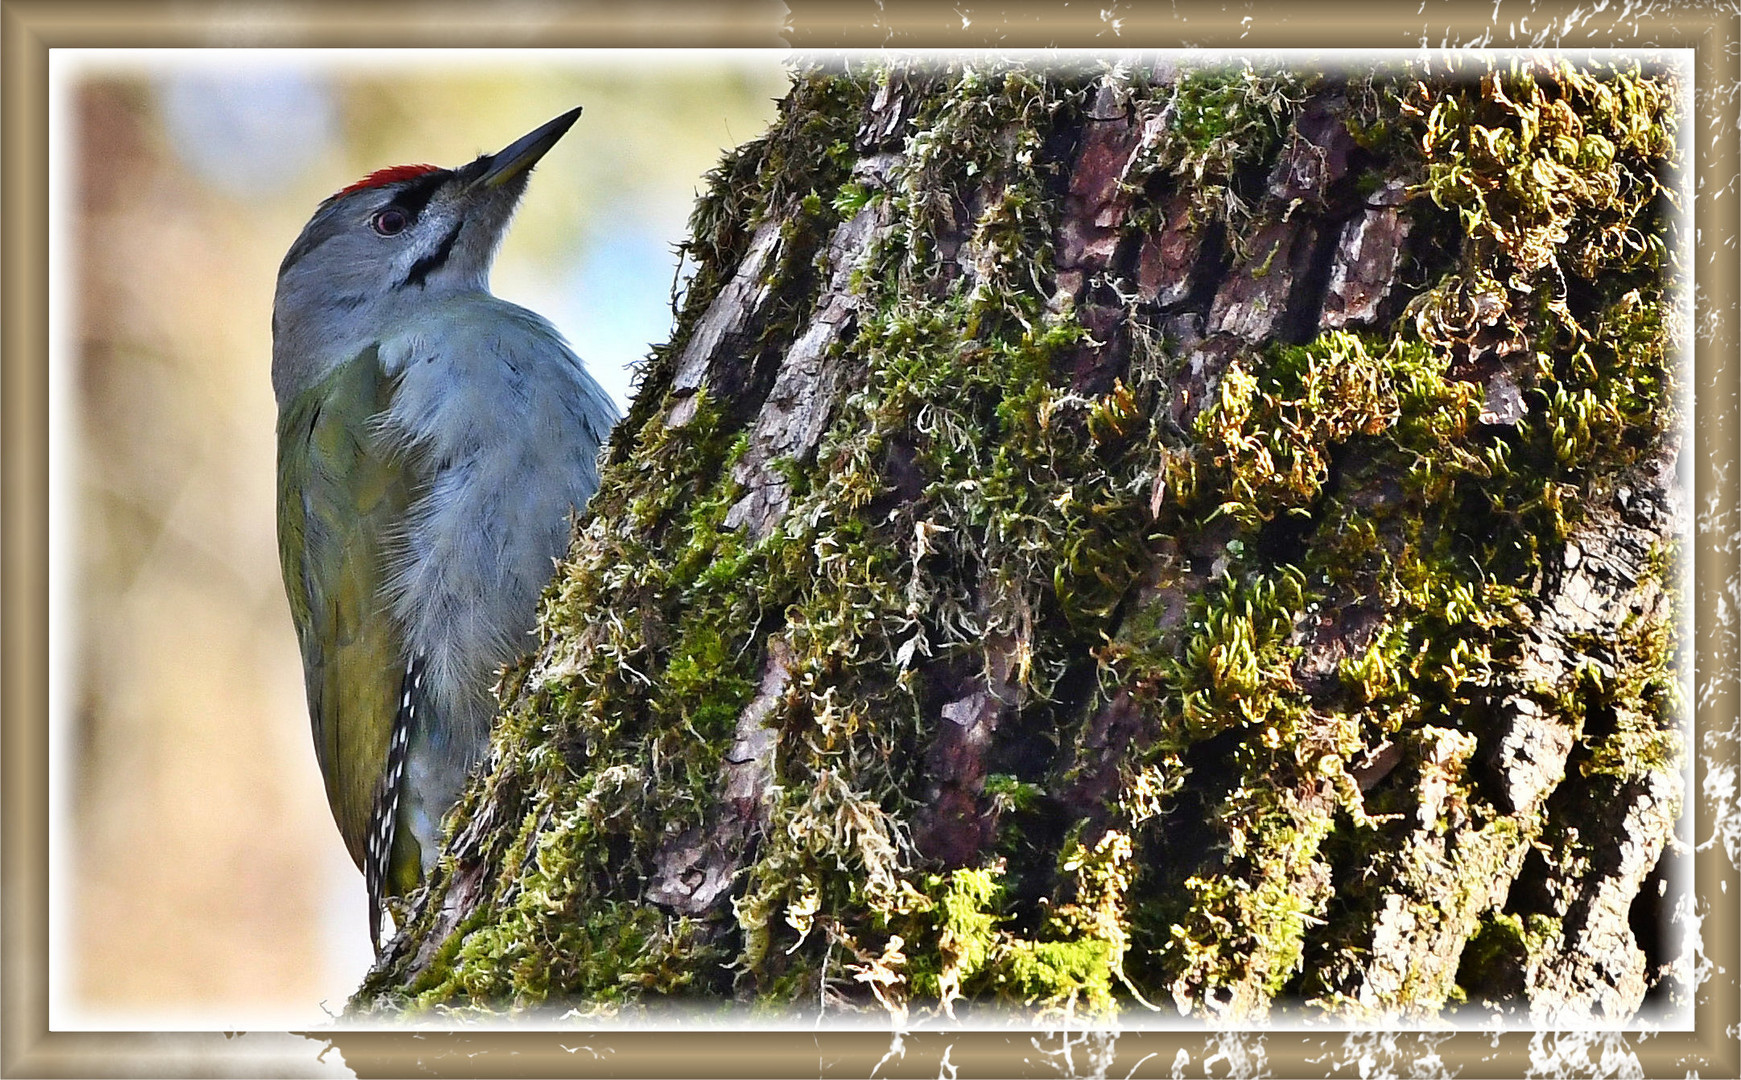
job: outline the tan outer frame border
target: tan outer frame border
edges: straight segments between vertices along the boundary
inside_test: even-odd
[[[568,1032],[534,1031],[250,1033],[66,1033],[47,1030],[47,335],[47,49],[71,46],[763,46],[783,35],[795,47],[1229,47],[1405,48],[1447,45],[1692,48],[1694,54],[1698,311],[1691,455],[1694,471],[1698,710],[1693,812],[1695,841],[1711,840],[1717,812],[1737,813],[1733,799],[1716,806],[1703,787],[1714,769],[1737,767],[1736,624],[1716,620],[1717,596],[1741,589],[1736,566],[1737,529],[1737,208],[1741,153],[1733,104],[1741,90],[1741,11],[1708,3],[1656,7],[1625,20],[1617,10],[1574,15],[1574,0],[1510,0],[1431,0],[1429,8],[1348,0],[1332,4],[1254,0],[1226,11],[1199,0],[1136,6],[1114,1],[1020,5],[888,0],[851,3],[795,1],[789,18],[768,2],[599,8],[569,3],[520,5],[292,2],[253,7],[215,1],[122,3],[114,0],[0,0],[0,321],[0,641],[0,831],[0,963],[0,1073],[11,1076],[180,1075],[298,1075],[333,1072],[339,1056],[360,1075],[807,1076],[878,1075],[1050,1075],[1089,1065],[1108,1075],[1170,1075],[1181,1048],[1189,1075],[1257,1070],[1287,1076],[1358,1069],[1359,1057],[1400,1075],[1430,1064],[1468,1078],[1522,1076],[1564,1036],[1532,1032],[1374,1035],[1314,1032],[1129,1031],[1097,1050],[1077,1040],[1073,1062],[1059,1033],[914,1033],[895,1047],[887,1034],[863,1032]],[[1633,1054],[1646,1076],[1741,1076],[1740,880],[1719,839],[1696,853],[1705,956],[1718,968],[1699,990],[1694,1032],[1613,1036],[1605,1045]]]

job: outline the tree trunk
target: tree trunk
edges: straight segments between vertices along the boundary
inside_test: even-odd
[[[1687,514],[1676,485],[1673,137],[1677,86],[1635,69],[1411,65],[1350,74],[1144,64],[1049,71],[990,61],[800,73],[774,130],[727,156],[693,215],[689,281],[673,341],[655,351],[575,546],[547,598],[538,654],[509,675],[491,765],[457,810],[447,856],[353,1004],[354,1010],[443,1005],[629,1007],[674,998],[897,1013],[1006,1002],[1083,1016],[1152,1005],[1220,1019],[1260,1017],[1283,1004],[1357,1019],[1485,1008],[1536,1021],[1630,1017],[1665,980],[1660,877],[1684,794],[1674,568]]]

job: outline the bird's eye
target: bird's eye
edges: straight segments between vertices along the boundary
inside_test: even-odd
[[[390,207],[376,213],[371,221],[371,226],[380,236],[393,236],[403,231],[409,223],[409,216],[401,209]]]

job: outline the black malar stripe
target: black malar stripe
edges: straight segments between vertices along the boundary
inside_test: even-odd
[[[423,287],[429,274],[440,267],[448,260],[463,224],[455,225],[444,238],[436,251],[414,263],[403,280],[396,288],[403,289],[413,285]]]

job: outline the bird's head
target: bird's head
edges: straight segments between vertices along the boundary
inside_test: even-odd
[[[499,151],[450,170],[430,165],[403,165],[379,170],[334,194],[322,203],[281,262],[275,299],[273,383],[280,400],[366,345],[402,307],[456,292],[487,290],[490,266],[534,164],[570,129],[582,110],[574,108]]]

